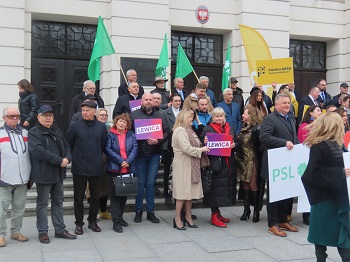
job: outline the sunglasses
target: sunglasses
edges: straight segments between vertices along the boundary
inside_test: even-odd
[[[14,119],[19,119],[17,120],[21,119],[20,115],[6,115],[6,117],[13,120]]]

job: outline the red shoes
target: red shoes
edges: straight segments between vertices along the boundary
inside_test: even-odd
[[[220,218],[228,220],[228,219],[225,218],[220,215],[219,212],[217,212],[211,215],[211,224],[217,227],[226,228],[227,226]]]
[[[231,220],[222,216],[220,210],[218,212],[218,216],[219,220],[225,223],[229,223],[230,221]]]

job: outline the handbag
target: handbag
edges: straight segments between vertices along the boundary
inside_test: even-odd
[[[210,159],[210,168],[214,174],[216,174],[221,173],[222,169],[222,158],[219,156],[211,156]]]
[[[113,177],[114,188],[114,192],[115,196],[134,196],[138,195],[138,177],[137,177],[133,175],[135,174],[132,173],[128,174],[120,174],[119,176]]]
[[[206,194],[211,192],[212,190],[212,184],[213,180],[212,177],[213,171],[208,168],[201,168],[201,177],[203,192],[204,193]]]

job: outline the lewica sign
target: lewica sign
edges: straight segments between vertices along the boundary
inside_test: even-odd
[[[163,139],[162,120],[163,119],[135,119],[134,122],[135,131],[136,139],[139,140],[147,140],[148,138],[159,139]]]
[[[206,154],[210,155],[223,156],[231,156],[231,145],[233,138],[231,135],[218,134],[214,133],[207,133],[208,140],[207,147],[211,150]]]

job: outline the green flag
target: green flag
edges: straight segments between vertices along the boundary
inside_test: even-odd
[[[177,61],[176,65],[176,69],[175,78],[179,77],[182,78],[186,77],[189,74],[193,71],[193,68],[184,51],[182,47],[179,42],[178,46]]]
[[[168,49],[168,45],[167,34],[165,34],[162,49],[159,58],[156,68],[156,76],[162,76],[165,80],[166,78],[166,69],[169,65]]]
[[[228,43],[228,46],[226,54],[226,58],[224,64],[222,78],[222,91],[227,88],[229,87],[229,80],[231,73],[231,59],[230,44],[230,40]]]
[[[95,82],[96,81],[100,79],[100,60],[102,56],[110,55],[115,53],[115,51],[112,44],[102,19],[100,15],[99,17],[96,36],[94,45],[89,64],[88,71],[88,75],[90,80]]]

